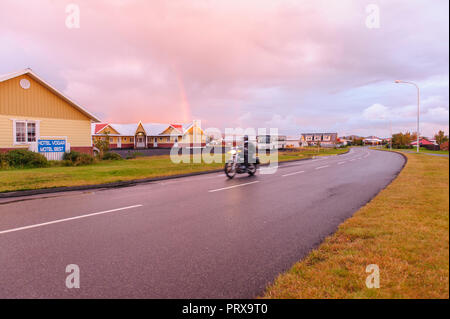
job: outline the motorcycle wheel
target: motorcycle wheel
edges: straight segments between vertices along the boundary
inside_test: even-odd
[[[247,170],[249,175],[249,176],[253,176],[255,174],[257,169],[257,165],[250,163],[249,162]]]
[[[233,163],[231,162],[225,164],[225,168],[224,169],[225,173],[229,179],[231,179],[235,176],[236,172],[236,170],[237,169],[233,168]]]

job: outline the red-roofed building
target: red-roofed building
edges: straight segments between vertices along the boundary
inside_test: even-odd
[[[97,134],[99,132],[109,124],[106,123],[103,123],[99,124],[95,124],[94,133],[95,134]]]
[[[419,145],[422,146],[431,145],[435,145],[435,144],[423,138],[419,139]],[[417,141],[416,140],[410,143],[412,144],[409,144],[414,146],[417,145]]]
[[[199,120],[194,120],[191,124],[181,124],[147,123],[138,122],[140,123],[120,124],[110,123],[92,124],[92,141],[109,139],[109,144],[111,149],[133,149],[156,148],[170,148],[174,146],[184,147],[198,145],[204,146],[206,142],[206,136],[201,128],[201,124]]]
[[[171,124],[169,125],[181,132],[183,132],[183,125],[179,124]]]

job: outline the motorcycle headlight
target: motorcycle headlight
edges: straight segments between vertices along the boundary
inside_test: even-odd
[[[236,154],[236,150],[230,150],[228,153],[233,155]]]

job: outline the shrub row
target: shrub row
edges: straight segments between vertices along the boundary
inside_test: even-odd
[[[50,166],[52,162],[50,162],[41,154],[23,149],[18,149],[4,153],[0,153],[0,169],[11,168],[33,168],[46,167]],[[74,166],[87,165],[91,164],[95,161],[94,157],[88,154],[75,151],[72,151],[64,154],[62,164],[64,166]],[[102,157],[103,160],[122,160],[122,157],[118,153],[106,152]]]
[[[88,165],[93,163],[94,161],[94,157],[88,154],[75,151],[70,151],[72,152],[65,153],[63,157],[63,165],[68,166],[73,166]]]
[[[6,153],[0,154],[0,167],[3,168],[11,167],[16,168],[30,168],[47,167],[49,164],[47,160],[43,155],[23,149],[16,149],[18,150],[13,150]]]
[[[102,160],[122,160],[122,158],[119,154],[111,152],[105,152],[102,157]]]

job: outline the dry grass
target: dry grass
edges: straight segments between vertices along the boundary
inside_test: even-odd
[[[407,153],[408,163],[397,179],[351,218],[342,224],[336,233],[325,240],[323,244],[302,261],[296,264],[286,273],[279,276],[273,285],[267,288],[264,298],[449,298],[449,159]],[[380,289],[368,289],[364,283],[368,274],[364,271],[369,264],[377,264],[380,269]]]

